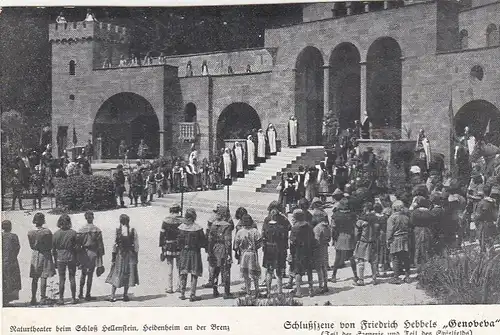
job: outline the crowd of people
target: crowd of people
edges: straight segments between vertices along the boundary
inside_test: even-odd
[[[57,178],[65,178],[80,174],[89,175],[93,174],[91,165],[93,154],[93,146],[90,139],[87,144],[76,157],[70,159],[66,149],[60,157],[55,157],[52,152],[52,146],[48,143],[43,150],[30,150],[20,149],[19,154],[15,157],[12,176],[7,182],[12,191],[12,199],[11,210],[14,210],[18,201],[20,211],[24,209],[22,202],[23,198],[29,197],[33,199],[33,209],[40,208],[43,196],[53,196],[53,192]]]
[[[286,287],[297,297],[302,297],[302,277],[307,274],[308,292],[310,296],[327,293],[329,281],[336,282],[337,270],[349,261],[353,275],[353,285],[365,286],[365,267],[368,263],[371,269],[372,284],[377,286],[379,277],[393,270],[392,284],[410,283],[410,268],[415,267],[418,272],[435,255],[447,255],[463,246],[464,238],[478,239],[481,252],[488,252],[495,242],[499,226],[498,205],[500,201],[500,188],[496,185],[481,185],[480,175],[474,175],[467,197],[462,196],[456,180],[451,179],[437,185],[420,183],[395,194],[373,194],[362,179],[344,186],[344,190],[337,189],[326,203],[316,196],[310,201],[300,195],[299,200],[291,206],[290,216],[279,201],[273,201],[268,208],[269,212],[260,230],[252,217],[245,208],[239,208],[233,216],[225,205],[217,205],[205,231],[198,222],[195,209],[189,207],[182,216],[180,205],[173,205],[161,226],[159,241],[161,252],[160,260],[167,263],[166,294],[173,294],[178,290],[180,299],[186,299],[187,276],[191,275],[190,302],[201,299],[196,294],[197,280],[204,275],[201,249],[205,249],[208,259],[208,282],[204,287],[213,288],[213,297],[219,297],[219,274],[224,287],[223,298],[232,299],[230,269],[234,262],[238,262],[246,294],[255,297],[273,295],[272,280],[277,278],[277,293],[281,295]],[[33,221],[36,228],[28,233],[29,244],[32,250],[30,273],[32,280],[32,304],[37,304],[36,293],[40,281],[41,303],[47,303],[47,279],[59,273],[59,305],[64,303],[66,268],[69,278],[72,303],[77,303],[79,299],[92,300],[91,290],[94,270],[98,277],[103,271],[102,257],[105,253],[101,231],[93,224],[93,213],[87,212],[85,216],[88,224],[77,232],[71,230],[71,218],[65,214],[58,219],[59,230],[54,233],[44,227],[45,219],[42,213],[35,214]],[[128,288],[139,284],[138,251],[138,234],[135,228],[130,226],[129,217],[122,213],[112,249],[112,264],[106,280],[112,287],[109,301],[116,301],[116,288],[124,288],[123,301],[129,301]],[[20,247],[18,237],[11,232],[12,224],[5,220],[2,224],[3,253],[4,303],[14,300],[20,288],[20,275],[17,257]],[[81,269],[80,286],[77,300],[75,275],[77,268]],[[329,264],[329,245],[335,248],[335,263]],[[267,290],[261,295],[259,287],[259,280],[263,274]],[[176,271],[180,279],[180,287],[173,287],[173,275]],[[313,270],[318,274],[318,289],[313,284]],[[263,260],[259,262],[259,248],[263,253]],[[478,234],[473,234],[472,223]],[[282,283],[288,276],[288,284]]]

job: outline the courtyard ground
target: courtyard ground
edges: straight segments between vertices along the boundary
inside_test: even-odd
[[[95,224],[102,229],[106,251],[104,262],[107,271],[99,278],[94,278],[93,294],[98,300],[90,302],[82,302],[76,306],[100,307],[123,306],[225,306],[236,306],[237,299],[225,300],[221,297],[216,299],[212,297],[212,289],[201,288],[208,280],[208,267],[206,253],[202,252],[204,273],[198,282],[198,294],[204,299],[197,302],[181,301],[178,294],[165,294],[166,264],[160,261],[159,235],[162,219],[168,215],[168,201],[161,199],[146,207],[129,208],[95,212]],[[435,300],[426,295],[424,291],[417,289],[417,283],[394,285],[387,283],[388,278],[381,279],[381,285],[371,286],[370,271],[367,265],[365,287],[356,287],[352,285],[352,272],[349,266],[339,270],[337,284],[329,283],[330,290],[329,294],[301,298],[300,300],[305,306],[322,305],[328,301],[333,305],[406,305],[435,304]],[[119,226],[118,219],[123,212],[131,217],[131,225],[136,228],[139,236],[139,271],[140,285],[130,289],[131,302],[124,302],[120,300],[114,303],[107,302],[111,288],[105,281],[111,262],[111,253],[115,229]],[[31,251],[28,244],[27,233],[32,227],[33,211],[4,211],[1,218],[11,220],[13,224],[13,232],[19,235],[21,250],[18,258],[20,264],[22,280],[22,288],[19,301],[13,303],[13,306],[26,306],[31,297],[29,271]],[[232,292],[237,293],[241,291],[243,284],[236,262],[231,268]],[[189,207],[191,199],[202,197],[206,199],[221,196],[216,192],[208,191],[201,195],[191,192],[187,197],[185,208]],[[42,210],[46,215],[47,227],[53,231],[57,230],[56,223],[59,215],[48,214],[49,210]],[[77,230],[86,224],[83,213],[71,215],[74,230]],[[198,223],[205,228],[210,214],[206,209],[198,213]],[[48,295],[57,290],[58,275],[49,280]],[[232,196],[242,202],[247,195],[235,192]],[[252,215],[251,209],[257,198],[247,199],[249,211]],[[330,265],[334,260],[334,248],[330,246]],[[269,202],[265,195],[259,195],[258,201]],[[66,283],[66,297],[70,296],[69,283]],[[263,217],[254,216],[260,227]],[[316,274],[314,274],[315,287],[318,287]],[[81,274],[77,273],[77,286]],[[303,285],[304,294],[307,290],[307,285]],[[179,279],[174,277],[174,285]],[[121,290],[117,299],[121,299]],[[262,253],[258,258],[262,261]],[[222,286],[218,291],[223,292]]]

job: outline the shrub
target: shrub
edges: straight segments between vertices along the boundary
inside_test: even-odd
[[[110,177],[94,175],[80,175],[70,177],[66,179],[58,179],[55,183],[55,192],[56,202],[58,206],[66,210],[78,211],[93,210],[102,210],[116,208],[115,190],[113,181]]]
[[[288,295],[279,295],[273,298],[263,299],[258,299],[252,296],[248,297],[249,296],[237,299],[237,306],[302,306],[301,302]]]
[[[474,249],[471,249],[451,254],[447,257],[435,257],[423,266],[419,278],[419,283],[430,295],[447,304],[497,304],[500,300],[500,283],[498,279],[500,275],[500,254],[494,255],[486,255]]]

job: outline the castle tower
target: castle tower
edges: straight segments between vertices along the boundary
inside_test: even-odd
[[[92,82],[92,78],[95,74],[94,70],[102,68],[106,58],[114,66],[118,66],[121,54],[128,58],[129,44],[129,35],[126,28],[100,22],[69,22],[61,24],[55,23],[49,25],[49,40],[52,46],[52,134],[54,154],[61,155],[63,150],[73,146],[73,141],[71,125],[77,113],[85,108],[85,104],[87,91],[85,85]],[[77,139],[77,146],[84,146],[91,134],[81,134]]]

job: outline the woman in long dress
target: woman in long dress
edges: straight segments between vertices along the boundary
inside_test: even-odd
[[[113,247],[112,259],[112,263],[110,271],[105,283],[112,284],[111,296],[109,300],[111,302],[116,302],[115,294],[117,288],[123,287],[124,289],[123,301],[127,302],[130,300],[128,294],[129,287],[133,287],[139,284],[138,265],[138,250],[139,252],[138,236],[136,230],[130,227],[130,220],[129,216],[125,214],[120,214],[120,227],[116,229],[115,243]]]
[[[244,177],[244,164],[245,152],[243,148],[239,142],[235,142],[234,153],[235,160],[236,166],[236,173],[238,178],[240,178]]]
[[[252,170],[253,168],[254,170],[255,162],[255,145],[253,141],[252,135],[249,135],[247,138],[246,145],[247,143],[247,161],[248,169]]]
[[[277,151],[277,142],[276,144],[277,137],[277,133],[275,128],[273,124],[270,123],[268,127],[266,132],[267,138],[267,143],[270,155],[276,155]]]
[[[257,133],[257,154],[258,162],[264,162],[266,159],[266,154],[265,150],[266,146],[266,140],[265,135],[262,129],[259,129]]]
[[[2,223],[2,275],[3,283],[2,287],[3,299],[3,306],[5,306],[12,301],[19,299],[19,292],[21,289],[21,280],[19,264],[17,259],[20,249],[20,243],[17,235],[11,232],[12,230],[12,223],[8,220],[4,220]]]
[[[207,240],[202,228],[195,222],[197,217],[195,209],[187,208],[184,222],[178,227],[179,231],[177,241],[178,246],[180,250],[179,261],[179,266],[181,286],[181,294],[179,298],[182,300],[186,299],[185,294],[188,274],[191,274],[191,285],[190,300],[191,302],[201,300],[201,297],[196,296],[196,290],[198,277],[202,276],[203,270],[201,255],[201,248],[207,248]]]
[[[253,280],[255,289],[254,296],[257,298],[259,294],[259,279],[261,274],[261,270],[258,259],[258,250],[261,246],[262,242],[261,235],[258,230],[259,229],[253,227],[253,218],[247,214],[242,216],[241,223],[243,227],[236,233],[234,241],[234,250],[240,254],[240,270],[241,274],[244,279],[247,296],[251,296],[251,284]]]
[[[42,227],[45,223],[45,217],[43,213],[36,213],[33,219],[36,229],[29,231],[28,236],[29,243],[32,250],[32,255],[30,269],[30,278],[32,278],[32,294],[31,305],[37,305],[36,297],[38,282],[40,278],[41,304],[46,304],[47,302],[46,290],[47,286],[47,279],[55,275],[56,273],[51,251],[52,249],[52,233],[49,229]]]

